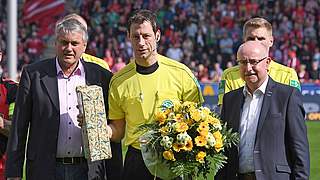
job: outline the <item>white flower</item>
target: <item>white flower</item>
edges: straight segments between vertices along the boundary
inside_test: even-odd
[[[215,145],[216,141],[212,133],[210,132],[209,131],[206,139],[207,140],[207,144],[211,147],[213,147]]]
[[[163,147],[164,147],[165,150],[167,150],[171,148],[172,146],[172,142],[170,141],[166,141],[168,142],[165,142]]]
[[[176,140],[177,138],[177,143],[180,144],[186,145],[188,140],[189,140],[193,139],[186,133],[188,132],[186,132],[178,134]]]
[[[164,147],[166,149],[167,149],[171,148],[173,140],[173,138],[171,138],[168,136],[163,136],[161,142],[160,140],[160,145]]]
[[[220,132],[222,129],[222,127],[220,123],[219,124],[215,124],[213,125],[215,129],[219,130]]]

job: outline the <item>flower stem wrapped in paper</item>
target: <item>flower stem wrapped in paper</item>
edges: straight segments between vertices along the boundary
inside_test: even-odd
[[[227,128],[226,124],[222,124],[217,115],[212,112],[207,108],[192,102],[187,102],[171,101],[172,105],[165,107],[160,107],[154,116],[155,120],[150,124],[140,125],[137,131],[142,131],[145,133],[140,137],[141,145],[141,149],[145,164],[152,174],[163,179],[172,179],[178,176],[190,175],[194,177],[203,175],[205,178],[209,174],[215,175],[218,170],[226,163],[227,158],[223,153],[224,150],[238,144],[239,140],[239,135],[231,130]]]

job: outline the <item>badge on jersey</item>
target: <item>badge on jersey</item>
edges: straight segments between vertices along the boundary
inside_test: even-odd
[[[161,105],[161,111],[165,111],[165,110],[174,106],[173,102],[170,100],[164,100]]]
[[[219,84],[218,92],[220,96],[220,94],[224,94],[225,90],[225,86],[226,80],[221,80]]]
[[[301,91],[301,87],[299,82],[295,80],[290,80],[290,81],[289,85],[293,87],[295,87],[300,91]]]

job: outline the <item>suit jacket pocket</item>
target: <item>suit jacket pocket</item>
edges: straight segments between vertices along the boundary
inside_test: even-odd
[[[273,113],[268,116],[271,118],[281,118],[282,116],[282,114],[280,113]]]
[[[289,173],[290,175],[291,171],[291,170],[289,166],[287,165],[276,165],[276,171],[280,173]]]

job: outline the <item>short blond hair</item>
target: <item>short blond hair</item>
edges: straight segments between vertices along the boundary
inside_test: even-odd
[[[244,26],[243,27],[243,38],[244,38],[246,34],[248,29],[251,28],[256,28],[254,29],[262,28],[266,28],[267,30],[271,35],[272,37],[272,26],[270,22],[269,23],[266,19],[259,17],[255,17],[257,18],[252,18],[245,22]]]

